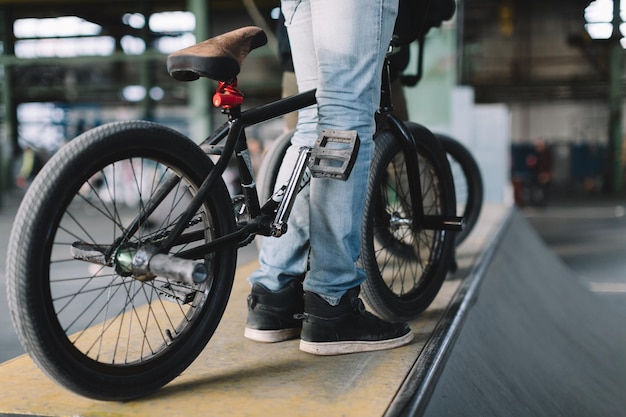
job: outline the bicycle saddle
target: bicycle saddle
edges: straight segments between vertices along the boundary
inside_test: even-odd
[[[170,54],[167,59],[167,68],[170,75],[175,79],[181,81],[191,81],[204,77],[219,81],[231,81],[239,74],[243,61],[250,51],[267,44],[267,37],[261,28],[254,26],[248,26],[217,36]]]

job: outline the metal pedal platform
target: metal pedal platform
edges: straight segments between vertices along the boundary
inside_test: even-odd
[[[360,141],[356,131],[344,131],[323,129],[311,151],[311,156],[309,160],[309,166],[313,177],[320,178],[329,178],[347,180],[354,165],[358,152]]]

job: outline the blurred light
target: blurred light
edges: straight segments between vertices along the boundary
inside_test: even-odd
[[[595,0],[589,4],[589,5],[585,10],[585,20],[590,23],[612,22],[613,16],[613,0]]]
[[[131,85],[125,87],[122,92],[122,95],[124,99],[130,102],[137,102],[143,100],[146,96],[146,90],[143,86],[137,85]]]
[[[104,56],[111,55],[115,49],[115,40],[111,37],[95,37],[91,38],[56,38],[25,40],[15,42],[15,55],[20,58],[60,57],[93,56]]]
[[[135,29],[141,29],[145,26],[146,20],[144,15],[139,13],[125,13],[122,18],[123,23]]]
[[[608,39],[612,36],[613,27],[612,23],[590,23],[585,25],[587,31],[592,39]]]
[[[98,36],[102,31],[102,27],[76,16],[62,16],[64,17],[39,19],[33,18],[15,20],[13,28],[15,36],[19,39],[15,44],[15,55],[20,58],[96,56],[103,56],[112,55],[115,51],[115,39],[107,36]],[[162,53],[170,53],[194,44],[196,40],[192,32],[195,28],[195,17],[192,12],[177,11],[151,14],[148,23],[151,31],[172,36],[162,36],[155,40],[155,49]],[[125,35],[120,40],[123,52],[130,55],[138,55],[144,53],[147,48],[145,41],[138,37],[130,35]],[[140,29],[146,26],[146,17],[139,13],[127,13],[122,16],[123,23],[135,29]]]
[[[173,12],[164,12],[152,14],[149,19],[149,27],[152,32],[171,33],[190,32],[195,29],[195,16],[192,12],[178,11]]]
[[[589,35],[593,39],[610,39],[613,32],[613,9],[614,5],[613,0],[593,0],[585,9],[584,14],[586,22],[585,28]],[[626,1],[620,4],[620,21],[626,20]],[[626,33],[626,24],[620,23],[620,33],[624,36]],[[623,38],[620,41],[623,47],[626,47],[626,40]]]
[[[190,33],[188,33],[181,36],[164,36],[160,38],[155,41],[155,47],[159,52],[167,54],[174,52],[178,50],[192,45],[196,43],[196,39],[194,35]]]
[[[64,131],[62,123],[65,119],[65,114],[63,110],[52,103],[34,103],[22,103],[17,106],[17,116],[19,121],[18,136],[18,142],[22,148],[30,147],[54,152],[61,146],[65,139]]]
[[[13,27],[14,35],[18,38],[47,38],[97,35],[101,33],[102,27],[94,23],[89,22],[76,16],[61,16],[63,17],[36,19],[37,18],[17,19],[14,23]]]
[[[161,87],[155,86],[150,89],[149,94],[151,98],[155,101],[158,101],[163,99],[164,95],[164,91]]]
[[[120,39],[120,43],[123,51],[127,54],[132,55],[139,55],[146,51],[146,45],[144,40],[140,38],[133,36],[129,35],[125,35]]]

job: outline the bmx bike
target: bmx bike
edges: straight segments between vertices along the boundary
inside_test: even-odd
[[[280,237],[284,232],[294,200],[311,175],[340,180],[349,175],[359,138],[339,132],[323,131],[315,148],[303,148],[288,182],[260,204],[246,141],[245,128],[315,104],[315,91],[309,91],[242,112],[243,97],[235,82],[246,54],[266,43],[267,37],[259,27],[245,27],[210,39],[168,56],[168,71],[176,79],[188,82],[205,76],[219,82],[213,101],[229,119],[200,144],[165,126],[147,121],[113,122],[85,132],[61,148],[35,177],[19,208],[11,232],[7,260],[7,294],[14,327],[25,350],[48,376],[71,391],[99,400],[127,400],[149,394],[171,381],[192,363],[211,339],[227,305],[234,278],[238,248],[251,243],[256,235]],[[445,156],[434,136],[425,127],[408,127],[387,112],[384,99],[378,117],[377,141],[410,166],[422,165],[415,147],[426,148],[433,159],[425,165],[437,167],[426,178],[437,187],[427,189],[420,169],[407,170],[392,178],[405,187],[402,208],[394,217],[394,232],[418,235],[428,230],[429,240],[420,239],[419,247],[429,254],[430,263],[414,293],[436,294],[441,284],[435,270],[447,270],[454,243],[452,230],[461,228],[461,219],[455,216],[453,184]],[[222,177],[232,157],[236,158],[243,195],[231,198]],[[370,183],[372,191],[381,188]]]

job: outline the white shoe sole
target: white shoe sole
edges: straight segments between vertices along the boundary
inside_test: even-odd
[[[409,344],[413,339],[415,334],[412,331],[398,338],[378,341],[349,341],[327,342],[311,342],[300,340],[300,350],[312,354],[325,356],[382,350],[391,349]]]
[[[274,343],[292,339],[300,337],[301,328],[294,328],[275,330],[262,330],[254,329],[246,327],[244,331],[244,336],[249,339],[259,342],[268,343]]]

